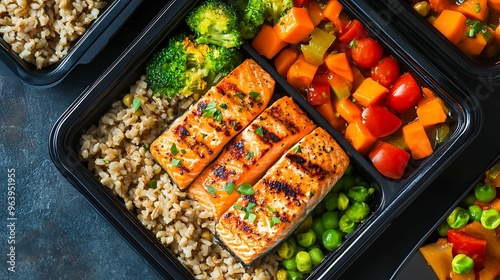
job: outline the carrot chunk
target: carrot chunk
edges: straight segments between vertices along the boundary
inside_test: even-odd
[[[326,56],[324,62],[328,69],[332,72],[340,76],[349,82],[352,83],[354,79],[353,74],[353,72],[346,55],[344,52],[340,52],[342,53],[332,53]]]
[[[342,4],[337,0],[329,0],[325,6],[323,10],[323,15],[328,19],[333,22],[337,19],[338,19],[341,12],[343,8]]]
[[[303,89],[308,88],[311,84],[314,77],[319,66],[309,63],[305,60],[303,55],[301,54],[293,64],[292,64],[287,73],[287,80],[291,85],[297,89]]]
[[[406,125],[402,128],[404,138],[407,145],[410,150],[412,157],[417,160],[424,158],[432,154],[433,150],[429,139],[422,124],[418,120],[413,122]]]
[[[348,98],[344,98],[344,99],[334,101],[335,108],[334,108],[340,116],[346,120],[349,124],[361,119],[362,115],[361,109],[354,103]]]
[[[353,96],[359,103],[365,107],[369,107],[371,105],[378,103],[389,91],[388,89],[372,79],[373,78],[366,78],[359,86],[353,94]]]
[[[307,39],[311,33],[314,29],[314,25],[310,18],[308,11],[304,8],[298,7],[291,7],[287,12],[274,26],[273,28],[277,35],[280,40],[284,41],[291,44],[296,44]]]
[[[326,18],[325,17],[322,10],[319,5],[318,2],[314,1],[308,1],[307,5],[307,9],[309,13],[309,15],[314,26],[316,26],[322,21]]]
[[[443,102],[439,97],[426,97],[418,103],[416,111],[419,120],[421,124],[425,127],[440,123],[442,123],[446,120],[447,116]]]
[[[476,56],[480,55],[488,43],[482,34],[481,32],[480,34],[476,34],[475,37],[464,36],[463,38],[458,44],[459,49],[464,53],[471,56]],[[491,34],[493,34],[493,32],[491,29]]]
[[[282,77],[286,77],[288,71],[293,64],[297,59],[299,55],[299,53],[296,49],[292,48],[286,48],[279,52],[279,53],[275,59],[274,60],[275,67],[277,71]]]
[[[449,10],[444,10],[436,19],[433,24],[436,29],[438,30],[454,44],[457,45],[461,39],[465,36],[466,18],[463,14],[457,11]]]
[[[479,21],[483,21],[484,22],[486,20],[489,13],[488,2],[488,0],[465,0],[462,4],[458,5],[451,5],[450,7],[454,10],[463,14],[466,18],[471,19],[475,19]]]
[[[366,154],[374,143],[376,142],[377,138],[373,136],[368,129],[362,122],[358,120],[348,125],[345,132],[345,137],[348,142],[352,144],[357,151],[362,154]]]
[[[271,60],[277,53],[288,45],[288,43],[281,40],[280,39],[275,32],[272,26],[265,24],[263,24],[259,32],[252,41],[252,45],[257,52],[262,55]]]
[[[321,105],[315,107],[318,112],[336,129],[340,132],[342,132],[345,127],[346,123],[344,119],[341,117],[336,115],[336,113],[331,102],[328,102]]]

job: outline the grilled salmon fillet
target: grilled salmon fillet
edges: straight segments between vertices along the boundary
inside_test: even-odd
[[[185,190],[222,150],[224,146],[266,108],[274,91],[275,80],[252,59],[247,59],[208,91],[202,98],[180,117],[174,121],[170,127],[151,144],[150,149],[152,155],[168,173],[180,189]]]
[[[208,166],[189,187],[188,192],[194,196],[204,208],[213,213],[216,220],[233,205],[240,195],[236,188],[243,184],[255,184],[263,175],[283,154],[287,150],[315,128],[315,124],[307,116],[293,101],[291,97],[282,97],[276,101],[247,126],[243,131],[230,141],[218,158]]]
[[[216,226],[216,232],[217,240],[228,249],[244,264],[248,266],[271,250],[291,233],[307,216],[317,203],[323,199],[342,175],[349,164],[349,157],[332,137],[323,128],[317,128],[307,135],[283,155],[253,187],[254,194],[242,195],[236,202],[219,220]]]

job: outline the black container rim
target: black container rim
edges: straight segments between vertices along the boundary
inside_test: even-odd
[[[75,43],[71,48],[67,55],[55,64],[39,69],[34,65],[20,58],[2,38],[0,41],[0,60],[20,81],[29,86],[40,88],[49,88],[54,86],[61,82],[78,64],[87,64],[107,45],[108,41],[142,2],[144,0],[115,0],[102,10],[100,15],[89,25],[86,31]]]

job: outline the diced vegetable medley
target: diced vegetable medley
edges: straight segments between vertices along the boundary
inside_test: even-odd
[[[252,45],[260,54],[272,60],[278,72],[309,101],[333,127],[340,131],[356,150],[371,160],[376,169],[389,178],[398,179],[402,178],[410,160],[419,160],[430,156],[438,145],[450,135],[449,121],[451,114],[445,102],[428,87],[421,84],[412,73],[405,71],[400,62],[384,50],[380,43],[369,35],[360,21],[349,17],[338,0],[314,1],[309,0],[294,6],[285,13],[275,25],[263,23],[260,31],[252,41]]]

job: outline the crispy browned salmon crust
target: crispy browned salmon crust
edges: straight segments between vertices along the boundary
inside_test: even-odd
[[[233,205],[240,195],[237,190],[238,186],[246,183],[254,185],[264,174],[290,147],[298,142],[303,137],[312,131],[316,126],[307,116],[293,101],[291,97],[282,97],[265,110],[239,134],[231,140],[217,159],[205,169],[202,173],[191,185],[188,190],[199,202],[205,208],[214,214],[216,220]]]
[[[317,128],[312,132],[305,136],[301,141],[286,152],[253,187],[255,193],[251,195],[242,195],[230,209],[222,215],[216,227],[217,239],[227,248],[245,265],[250,265],[256,260],[270,251],[293,231],[307,216],[317,203],[323,199],[342,175],[349,164],[349,157],[332,137],[323,128]]]
[[[186,189],[222,150],[224,146],[266,108],[274,91],[275,80],[252,59],[247,59],[207,92],[204,96],[183,115],[177,119],[170,127],[151,144],[150,149],[153,156],[167,172],[180,189]]]

